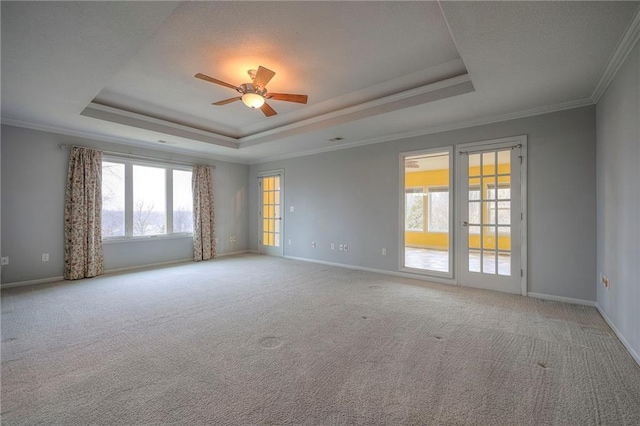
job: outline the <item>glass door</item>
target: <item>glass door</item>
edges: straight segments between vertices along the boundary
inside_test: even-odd
[[[474,145],[460,151],[460,202],[459,283],[462,285],[520,294],[526,294],[526,284],[522,262],[523,201],[522,186],[522,161],[524,157],[524,145],[511,142],[504,144],[494,144],[490,146],[482,146]]]
[[[401,210],[403,219],[401,253],[401,269],[410,272],[449,278],[453,277],[452,234],[451,229],[453,199],[450,195],[452,180],[452,150],[448,148],[407,153],[401,154],[401,173],[402,191]]]
[[[260,200],[259,219],[259,252],[269,255],[276,256],[283,256],[283,223],[281,206],[282,200],[282,173],[264,175],[259,177]]]

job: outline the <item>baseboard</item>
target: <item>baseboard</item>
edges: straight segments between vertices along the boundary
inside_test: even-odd
[[[587,300],[571,298],[560,296],[551,295],[538,293],[528,292],[527,295],[528,296],[540,299],[552,301],[563,302],[567,303],[587,306],[594,307],[596,306],[596,302]]]
[[[258,251],[246,249],[248,250],[243,250],[231,252],[221,253],[223,254],[217,254],[216,258],[222,257],[236,255],[250,253],[258,253],[256,252]]]
[[[52,277],[39,279],[22,281],[9,283],[0,284],[0,288],[4,289],[7,288],[19,287],[40,284],[61,281],[64,279],[61,275],[57,277]]]
[[[637,363],[640,367],[640,355],[638,355],[628,342],[624,336],[617,328],[597,302],[596,302],[595,306],[605,321],[614,332],[620,341],[623,345],[628,351],[632,357]]]
[[[150,264],[138,265],[120,268],[108,269],[104,271],[104,274],[109,274],[157,267],[168,266],[174,264],[192,262],[193,258],[183,259]],[[63,276],[53,277],[8,283],[0,284],[1,289],[18,287],[41,284],[65,280]],[[252,250],[243,250],[239,251],[229,252],[218,254],[217,257],[222,257],[248,253],[256,253]]]
[[[120,268],[108,269],[104,271],[104,275],[109,274],[130,271],[142,269],[158,267],[167,266],[175,264],[182,263],[193,262],[193,258],[189,258],[187,259],[183,259],[156,263],[139,265],[132,266]]]
[[[346,264],[325,261],[313,259],[285,255],[284,258],[312,263],[321,264],[325,265],[369,272],[393,276],[414,279],[431,282],[452,285],[456,284],[454,280],[450,279],[414,274],[402,272],[391,271]]]

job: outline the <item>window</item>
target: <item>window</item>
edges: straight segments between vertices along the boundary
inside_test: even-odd
[[[449,191],[445,188],[429,188],[428,193],[428,232],[448,233],[449,229]]]
[[[510,184],[498,184],[498,201],[489,203],[489,223],[503,225],[510,225],[511,219]],[[499,235],[510,235],[510,226],[499,226]],[[488,189],[488,194],[490,199],[495,199],[495,186],[490,186]],[[496,215],[496,207],[497,209],[497,218]]]
[[[102,182],[103,198],[102,221],[102,238],[122,238],[155,236],[192,233],[193,227],[191,171],[173,166],[154,164],[146,164],[113,158],[103,160]]]
[[[192,185],[192,175],[191,171],[173,170],[173,233],[193,233],[193,208]]]
[[[125,168],[123,164],[108,162],[103,162],[102,167],[102,196],[103,200],[102,207],[102,234],[103,238],[114,237],[121,237],[125,236]]]
[[[167,233],[166,226],[167,221],[166,208],[166,170],[162,168],[133,165],[133,236],[140,236],[159,235]]]
[[[405,231],[413,231],[420,232],[424,231],[424,193],[422,188],[406,188],[405,193]]]

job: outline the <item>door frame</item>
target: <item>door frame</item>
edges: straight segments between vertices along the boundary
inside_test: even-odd
[[[477,150],[499,148],[503,148],[509,145],[514,146],[519,146],[521,151],[520,156],[521,161],[520,172],[520,196],[521,200],[520,207],[522,215],[520,230],[520,262],[522,271],[520,281],[520,294],[527,297],[528,285],[528,268],[527,261],[528,257],[527,252],[528,243],[527,238],[527,220],[528,216],[527,205],[527,135],[517,135],[517,136],[473,142],[455,145],[455,152],[457,156],[455,163],[457,179],[455,189],[457,193],[456,200],[455,224],[454,228],[461,227],[463,203],[466,202],[461,190],[463,169],[462,171],[460,156],[463,152],[470,149]],[[462,241],[462,232],[457,232],[455,256],[456,256],[456,281],[458,285],[462,285],[461,280],[461,267],[462,247],[465,241]]]
[[[258,210],[259,214],[257,218],[258,224],[258,253],[266,254],[262,248],[263,246],[261,242],[262,238],[262,187],[260,184],[262,178],[272,176],[280,176],[280,212],[281,210],[280,219],[281,217],[280,226],[280,251],[276,257],[284,257],[284,251],[286,238],[285,237],[285,216],[286,212],[284,200],[285,200],[284,181],[284,169],[276,169],[274,170],[264,171],[257,173],[257,178],[259,183],[258,198]]]

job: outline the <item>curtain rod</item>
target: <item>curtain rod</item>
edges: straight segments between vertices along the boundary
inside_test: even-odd
[[[487,152],[492,151],[498,151],[507,149],[511,149],[512,150],[518,148],[522,148],[523,144],[518,144],[516,145],[509,146],[494,148],[489,148],[477,150],[462,151],[458,151],[459,156],[460,155],[467,154],[467,155],[471,153],[471,154]]]
[[[196,165],[193,163],[155,157],[145,156],[133,154],[129,154],[120,152],[104,150],[93,148],[77,145],[72,145],[60,144],[58,149],[64,150],[75,147],[79,148],[90,149],[95,149],[100,151],[104,154],[120,157],[134,159],[144,160],[179,165],[187,166],[191,166]],[[215,170],[215,165],[206,164]]]

